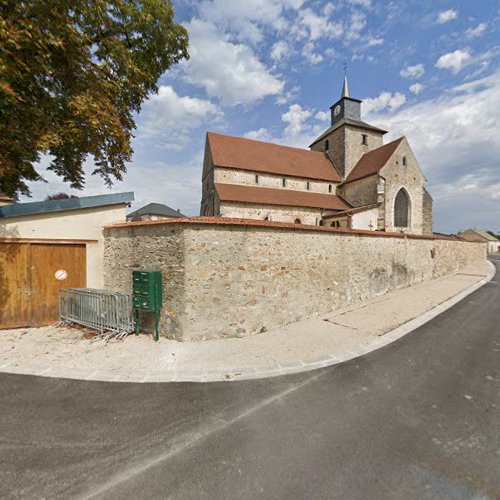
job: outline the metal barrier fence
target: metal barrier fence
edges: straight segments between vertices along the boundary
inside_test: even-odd
[[[104,338],[117,337],[123,337],[134,330],[134,321],[132,301],[132,295],[126,293],[95,289],[83,288],[60,289],[59,302],[59,313],[62,323],[76,323],[99,331]]]

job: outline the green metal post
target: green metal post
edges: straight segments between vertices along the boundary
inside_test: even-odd
[[[159,310],[160,309],[156,308],[155,313],[155,326],[156,336],[155,340],[158,341],[159,341]]]

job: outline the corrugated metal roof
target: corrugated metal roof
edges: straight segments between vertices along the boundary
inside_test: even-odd
[[[134,192],[119,193],[102,195],[89,196],[77,198],[62,199],[23,203],[17,203],[12,205],[0,206],[0,218],[5,217],[12,217],[54,212],[91,208],[100,206],[129,203],[134,200]]]

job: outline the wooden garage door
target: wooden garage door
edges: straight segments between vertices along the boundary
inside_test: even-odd
[[[86,287],[86,245],[68,244],[36,243],[0,243],[0,328],[9,328],[27,326],[42,326],[58,320],[58,297],[60,288],[79,287]],[[56,278],[56,271],[66,271],[67,277],[61,281]]]

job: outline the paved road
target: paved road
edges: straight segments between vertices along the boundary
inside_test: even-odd
[[[76,498],[269,499],[415,499],[500,498],[500,272],[493,281],[414,333],[378,351],[339,366],[299,375],[256,381],[206,384],[177,383],[163,384],[134,384],[74,381],[0,374],[0,498]]]

